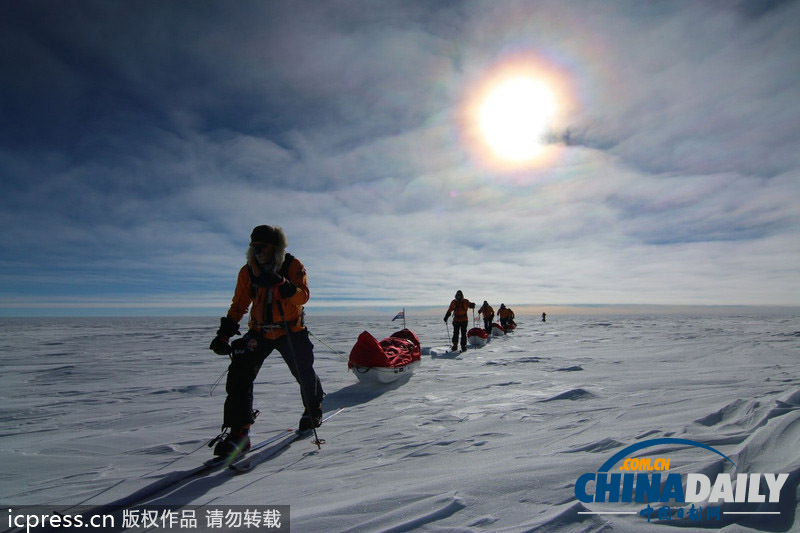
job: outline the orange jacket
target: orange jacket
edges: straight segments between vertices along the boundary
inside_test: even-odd
[[[297,290],[293,296],[283,299],[273,287],[257,287],[254,298],[249,264],[244,265],[239,271],[236,287],[231,306],[227,315],[238,323],[245,314],[252,303],[248,325],[250,329],[260,331],[267,339],[274,339],[285,335],[284,321],[290,328],[292,332],[304,331],[303,316],[303,306],[309,299],[310,295],[305,267],[298,259],[292,257],[288,269],[287,279],[296,286]]]
[[[492,307],[487,303],[488,304],[485,304],[479,309],[478,314],[483,314],[483,316],[487,319],[492,319],[495,315],[495,313]]]
[[[448,317],[452,312],[454,315],[453,322],[456,323],[468,322],[467,308],[475,308],[475,304],[470,302],[464,297],[460,302],[455,299],[452,300],[447,313]]]
[[[498,317],[502,319],[507,318],[513,318],[514,316],[513,312],[508,308],[507,307],[502,309],[498,311]]]

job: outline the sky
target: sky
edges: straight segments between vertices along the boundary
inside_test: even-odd
[[[289,250],[306,265],[311,292],[310,310],[368,306],[447,306],[458,288],[471,300],[494,304],[800,305],[800,2],[772,1],[389,1],[197,2],[157,1],[1,2],[0,6],[0,56],[4,68],[0,103],[0,315],[226,313],[254,225],[279,225],[288,233]],[[537,156],[520,164],[499,160],[481,139],[474,109],[499,78],[525,72],[545,84],[556,100]]]

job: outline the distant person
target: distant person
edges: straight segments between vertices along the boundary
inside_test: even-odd
[[[475,309],[475,304],[464,298],[462,291],[458,289],[454,301],[453,299],[443,320],[447,322],[452,312],[453,316],[453,329],[452,346],[451,351],[456,351],[458,347],[459,335],[460,332],[461,353],[466,351],[467,339],[466,335],[468,322],[468,309]]]
[[[498,316],[500,323],[501,327],[505,328],[513,321],[514,315],[510,308],[507,308],[502,302],[498,312]]]
[[[227,396],[224,406],[223,429],[229,428],[229,433],[223,432],[213,454],[220,456],[232,456],[248,451],[250,446],[249,429],[254,420],[253,405],[253,384],[264,361],[273,350],[277,349],[300,386],[301,396],[305,409],[300,419],[298,430],[303,431],[320,426],[322,415],[321,403],[324,393],[319,379],[313,368],[314,359],[313,346],[303,320],[304,315],[303,306],[310,298],[306,270],[302,263],[286,251],[287,241],[284,231],[279,227],[261,225],[253,229],[247,255],[247,262],[239,271],[232,303],[226,316],[221,318],[219,331],[209,347],[216,353],[231,356],[226,386]],[[243,337],[228,344],[230,337],[239,334],[239,322],[251,305],[248,331]]]
[[[542,315],[542,322],[546,322],[546,312],[543,312]]]
[[[489,305],[487,301],[484,301],[481,307],[478,312],[478,314],[483,316],[484,326],[485,331],[490,334],[495,314],[493,308]]]

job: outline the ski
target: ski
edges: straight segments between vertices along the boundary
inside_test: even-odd
[[[288,435],[294,436],[294,430],[283,430],[269,437],[252,447],[250,451],[238,455],[232,458],[226,457],[217,457],[207,460],[195,467],[188,470],[172,472],[127,496],[123,497],[108,504],[102,505],[92,510],[94,514],[128,508],[136,504],[149,499],[163,491],[179,485],[189,480],[206,475],[244,458],[247,453],[264,448]]]
[[[293,442],[311,434],[311,431],[300,433],[293,430],[280,440],[276,442],[269,449],[235,462],[229,465],[234,474],[249,472],[257,465],[267,460],[289,446]]]
[[[259,443],[258,448],[253,447],[247,457],[239,456],[239,460],[235,460],[228,467],[236,473],[247,473],[260,463],[264,462],[274,456],[280,451],[285,449],[294,442],[303,439],[312,435],[314,431],[310,430],[301,432],[294,430],[290,430],[281,437],[269,439],[269,442]],[[340,413],[344,410],[343,406],[323,418],[321,422],[321,425]],[[258,453],[252,454],[255,449],[263,450]]]
[[[289,434],[293,434],[295,430],[291,429],[282,430],[266,439],[259,442],[251,447],[248,451],[240,453],[233,457],[223,456],[218,456],[210,459],[204,462],[203,466],[212,469],[225,465],[229,465],[244,458],[248,454],[252,453],[261,449],[279,440]]]
[[[289,445],[292,441],[310,436],[311,431],[299,435],[292,429],[279,431],[254,445],[249,451],[231,458],[214,457],[189,470],[172,472],[133,493],[106,504],[100,505],[88,511],[89,515],[114,512],[131,507],[143,501],[149,500],[161,492],[179,485],[191,479],[212,473],[225,466],[234,467],[243,463],[247,463],[248,455],[257,452],[251,457],[257,461],[250,466],[244,468],[240,471],[245,472],[257,464],[265,460],[276,453],[273,448],[282,449]],[[323,423],[339,413],[345,408],[340,408],[324,418]],[[260,457],[266,453],[266,457]]]

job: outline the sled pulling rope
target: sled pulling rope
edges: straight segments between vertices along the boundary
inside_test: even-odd
[[[346,360],[348,360],[348,359],[344,354],[344,353],[337,350],[315,335],[309,330],[309,335],[310,335],[315,339],[324,345],[336,354]]]

